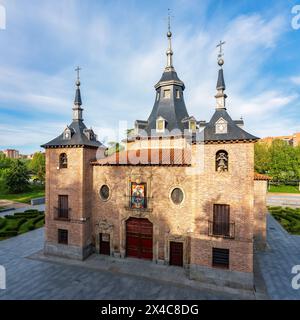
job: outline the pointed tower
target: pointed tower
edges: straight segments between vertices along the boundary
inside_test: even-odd
[[[47,143],[42,146],[46,149],[46,207],[45,244],[44,248],[45,254],[56,255],[82,260],[90,254],[92,249],[91,227],[91,216],[90,195],[92,191],[92,182],[93,178],[92,169],[90,162],[96,158],[96,153],[98,157],[104,156],[105,147],[97,139],[97,137],[93,130],[86,127],[83,121],[82,115],[83,109],[80,89],[79,68],[76,68],[77,73],[76,90],[73,111],[73,120],[58,137]]]
[[[167,57],[167,64],[160,80],[155,86],[156,94],[154,105],[151,113],[147,121],[137,120],[135,124],[135,132],[138,137],[140,132],[147,133],[148,136],[166,136],[179,134],[183,134],[185,129],[189,129],[191,121],[196,127],[196,122],[194,118],[190,119],[184,100],[183,92],[185,89],[185,85],[179,78],[173,64],[172,35],[170,24],[170,15],[169,17],[168,30],[167,34],[168,46],[166,53]]]
[[[242,129],[243,125],[243,120],[233,120],[228,113],[226,107],[226,100],[227,96],[225,93],[226,86],[225,84],[223,67],[224,63],[222,47],[226,43],[221,41],[217,47],[220,47],[220,51],[218,55],[218,63],[219,67],[217,83],[216,87],[217,91],[215,96],[216,102],[215,112],[210,121],[201,125],[205,127],[204,130],[204,138],[205,142],[216,141],[220,142],[223,141],[254,141],[258,140],[258,138],[248,133]]]

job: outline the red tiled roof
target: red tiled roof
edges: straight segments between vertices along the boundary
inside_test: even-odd
[[[272,178],[266,175],[257,173],[255,171],[254,176],[254,180],[264,180],[269,181],[267,180],[272,180]]]
[[[189,166],[191,163],[191,151],[186,149],[143,149],[139,150],[135,150],[121,151],[105,158],[90,162],[93,165],[105,166],[120,165],[130,165],[128,166],[137,165],[149,165],[153,166],[157,165],[162,166]]]

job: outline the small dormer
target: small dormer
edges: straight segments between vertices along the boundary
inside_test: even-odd
[[[221,117],[215,124],[215,133],[218,134],[226,134],[228,131],[227,121],[225,120]]]
[[[68,126],[67,126],[63,133],[63,139],[66,140],[71,140],[73,132],[73,130]]]
[[[93,130],[91,129],[84,129],[83,131],[85,135],[88,139],[88,140],[93,141],[97,140],[96,139],[96,136]]]
[[[197,123],[195,118],[193,117],[192,116],[189,120],[189,131],[192,132],[196,132],[197,128]]]
[[[163,117],[159,116],[156,121],[156,132],[164,132],[166,127],[166,121]]]

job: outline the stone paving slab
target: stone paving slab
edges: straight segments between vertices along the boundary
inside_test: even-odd
[[[0,264],[5,266],[7,274],[7,290],[0,290],[0,299],[4,300],[19,299],[106,299],[160,299],[164,300],[175,299],[192,299],[196,300],[209,299],[237,299],[237,297],[231,294],[219,292],[214,292],[210,290],[198,289],[183,285],[177,285],[169,282],[122,274],[113,270],[94,270],[90,268],[69,264],[56,263],[26,258],[43,249],[44,229],[38,229],[23,235],[0,242]]]
[[[7,290],[0,290],[0,299],[129,299],[193,299],[197,300],[206,299],[240,299],[245,297],[231,293],[204,288],[199,281],[197,286],[190,283],[188,279],[184,278],[184,269],[173,267],[146,263],[142,261],[135,261],[132,265],[132,259],[123,259],[121,264],[117,258],[114,262],[106,257],[94,255],[84,262],[58,258],[47,258],[41,252],[44,241],[44,229],[40,229],[0,242],[0,264],[5,266],[7,273]],[[265,285],[270,299],[300,299],[300,290],[294,290],[291,286],[292,275],[291,270],[293,266],[300,263],[300,237],[290,235],[268,214],[268,249],[264,252],[258,252],[255,261],[255,281],[260,289],[255,294],[255,299],[265,299],[266,297],[261,289]],[[133,264],[136,269],[131,271]],[[260,273],[256,273],[259,266]]]
[[[267,215],[267,249],[263,252],[258,252],[257,256],[261,272],[267,287],[268,294],[271,299],[287,299],[300,300],[300,290],[296,290],[292,288],[291,283],[292,279],[294,276],[291,272],[293,265],[300,265],[300,236],[291,235],[283,229],[281,225],[270,215]]]

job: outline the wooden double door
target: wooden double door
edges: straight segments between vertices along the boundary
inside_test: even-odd
[[[153,260],[153,226],[151,222],[147,219],[141,218],[129,218],[126,223],[126,256],[131,257],[136,257],[134,258]]]

